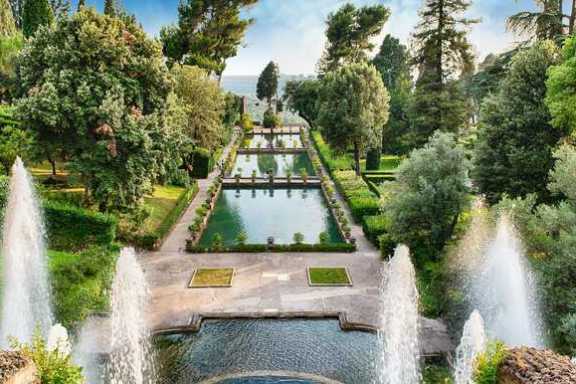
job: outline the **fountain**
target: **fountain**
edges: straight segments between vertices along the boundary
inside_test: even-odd
[[[503,214],[498,220],[495,238],[489,243],[478,271],[472,277],[472,292],[474,304],[484,316],[486,323],[486,329],[489,336],[499,339],[511,346],[527,346],[540,347],[544,345],[540,329],[540,320],[533,274],[524,256],[521,242],[507,215]]]
[[[383,345],[382,364],[382,369],[380,373],[380,384],[416,384],[420,382],[419,359],[419,345],[418,324],[419,320],[418,305],[418,295],[415,278],[415,271],[409,255],[409,250],[406,246],[400,245],[396,248],[395,254],[389,263],[388,270],[385,276],[382,303],[382,327],[383,331],[379,333]]]
[[[19,157],[12,168],[12,176],[10,182],[10,188],[3,229],[3,245],[2,249],[3,265],[3,293],[0,328],[0,348],[8,347],[10,337],[14,337],[20,342],[30,342],[37,326],[45,338],[52,324],[51,298],[44,240],[44,230],[41,213],[32,180]]]
[[[455,384],[474,384],[473,380],[474,364],[477,356],[485,351],[487,341],[484,326],[484,322],[479,312],[476,309],[465,324],[460,344],[456,350],[456,361],[454,373]]]
[[[107,382],[114,384],[137,384],[152,383],[153,369],[151,356],[150,333],[146,323],[144,311],[147,301],[148,291],[144,273],[137,259],[133,248],[123,248],[117,262],[115,275],[112,285],[112,304],[111,327],[110,354],[109,362],[106,368]]]

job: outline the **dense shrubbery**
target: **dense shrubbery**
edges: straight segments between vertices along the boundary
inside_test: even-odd
[[[351,156],[347,154],[340,155],[336,155],[331,149],[329,145],[325,142],[321,135],[319,131],[312,131],[311,134],[314,143],[318,151],[320,157],[322,161],[326,166],[331,173],[335,170],[349,170],[353,168],[353,160]]]
[[[44,203],[44,211],[50,248],[58,250],[74,251],[83,249],[92,245],[105,246],[109,245],[114,241],[116,234],[117,220],[112,216],[83,209],[59,202],[48,201]]]
[[[153,233],[140,234],[131,237],[129,234],[123,234],[131,243],[137,246],[149,250],[155,250],[165,238],[187,208],[198,192],[198,185],[195,181],[192,186],[182,193],[172,210],[166,215],[161,223]]]
[[[193,153],[193,164],[192,177],[200,179],[204,179],[207,178],[212,169],[213,165],[213,159],[211,154],[209,150],[202,148],[196,148]]]
[[[224,247],[220,246],[205,247],[201,246],[195,246],[190,242],[188,242],[186,248],[187,252],[194,253],[208,253],[217,252],[234,253],[238,252],[245,253],[252,253],[275,252],[279,253],[286,252],[352,252],[356,251],[356,247],[354,244],[344,243],[303,244],[276,244],[272,245],[260,244],[240,244],[232,246],[228,246]]]
[[[369,240],[374,244],[379,244],[379,238],[388,231],[389,223],[387,217],[383,215],[376,215],[374,216],[364,216],[363,221],[363,229],[364,233]]]
[[[361,223],[364,216],[372,216],[380,213],[380,204],[377,197],[369,188],[362,178],[356,175],[354,171],[333,171],[333,178],[337,187],[346,199],[353,215],[354,219],[359,223]]]
[[[506,348],[504,344],[500,342],[493,342],[488,345],[486,352],[477,357],[475,371],[473,375],[474,382],[477,384],[498,384],[498,372],[501,365],[506,357]]]
[[[282,123],[282,122],[280,118],[277,114],[276,115],[272,109],[267,109],[264,114],[263,117],[263,126],[266,128],[272,128],[279,127]]]
[[[9,182],[9,178],[4,176],[0,175],[0,227],[2,226],[4,214],[5,207],[7,203],[8,196]]]
[[[75,326],[80,323],[93,313],[104,312],[108,310],[109,301],[108,293],[114,270],[118,249],[112,245],[107,247],[93,247],[78,253],[70,253],[53,251],[49,252],[52,279],[55,313],[57,320],[67,327]]]

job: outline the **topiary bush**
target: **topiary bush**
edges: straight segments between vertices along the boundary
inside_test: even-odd
[[[374,197],[353,197],[348,200],[348,203],[355,221],[362,222],[363,216],[372,216],[380,214],[380,207],[379,200]]]
[[[51,249],[68,251],[76,251],[84,249],[93,245],[102,246],[108,246],[116,239],[117,219],[113,216],[87,210],[59,202],[50,201],[46,201],[43,205],[49,245]]]
[[[366,170],[369,171],[378,170],[380,167],[381,154],[381,150],[378,148],[374,149],[372,149],[367,152],[366,159]]]
[[[377,215],[375,216],[365,216],[363,219],[363,230],[366,237],[375,245],[379,246],[379,237],[383,234],[387,232],[389,226],[389,222],[385,215]]]
[[[193,161],[192,178],[203,179],[207,178],[212,169],[213,165],[213,159],[211,154],[209,150],[204,148],[196,148],[193,153]]]

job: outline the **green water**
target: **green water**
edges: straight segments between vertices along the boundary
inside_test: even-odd
[[[285,177],[289,169],[293,176],[301,175],[301,169],[305,169],[308,175],[315,175],[315,171],[309,158],[306,153],[300,153],[298,154],[239,154],[237,156],[234,168],[231,174],[233,176],[239,173],[243,177],[250,177],[253,171],[256,171],[256,177],[265,177],[270,169],[273,171],[274,176],[279,177]]]
[[[273,236],[276,244],[293,244],[293,235],[298,232],[304,234],[304,243],[317,243],[320,232],[327,232],[331,243],[342,241],[335,221],[328,208],[321,190],[314,188],[305,189],[223,189],[207,227],[200,242],[201,246],[210,246],[215,233],[220,233],[226,245],[234,245],[238,234],[243,230],[247,236],[247,243],[256,244],[265,244],[269,236]]]
[[[243,144],[243,147],[248,148],[273,148],[271,147],[280,148],[299,148],[303,147],[301,139],[300,134],[284,134],[266,135],[258,134],[250,137],[246,137]]]

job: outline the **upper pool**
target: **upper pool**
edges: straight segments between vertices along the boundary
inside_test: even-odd
[[[299,148],[303,147],[300,134],[280,134],[270,135],[256,134],[258,135],[249,136],[245,137],[243,145],[244,148],[273,148],[271,147],[280,148]]]
[[[204,322],[200,333],[159,336],[155,339],[161,383],[180,384],[196,383],[241,384],[315,384],[323,383],[366,384],[375,382],[380,352],[378,337],[374,334],[355,331],[342,331],[337,320],[213,320]],[[271,372],[271,376],[264,376],[260,372]],[[249,377],[235,378],[229,377],[249,375],[255,373]],[[289,376],[274,372],[291,372]]]
[[[270,170],[277,177],[286,177],[288,169],[294,177],[301,174],[302,169],[306,170],[308,175],[315,175],[315,171],[309,158],[306,153],[298,153],[296,154],[238,154],[236,160],[233,171],[231,172],[232,176],[239,174],[243,177],[250,177],[253,171],[256,171],[256,177],[265,177]]]
[[[234,245],[238,234],[244,231],[247,236],[247,243],[256,244],[266,244],[268,237],[273,236],[276,244],[291,244],[295,233],[299,232],[303,234],[305,243],[317,243],[321,232],[327,232],[330,242],[341,242],[342,238],[338,230],[337,224],[330,211],[320,188],[308,188],[302,189],[295,188],[291,189],[223,189],[200,242],[201,246],[210,246],[215,234],[219,233],[223,238],[225,245]]]

